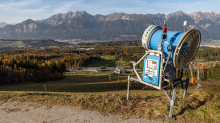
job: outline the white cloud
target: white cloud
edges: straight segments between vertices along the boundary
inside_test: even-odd
[[[21,14],[25,15],[26,13],[26,15],[31,14],[36,14],[40,12],[46,12],[46,10],[52,6],[48,5],[42,5],[41,6],[37,8],[35,5],[39,4],[39,3],[41,4],[41,0],[23,0],[19,2],[15,2],[14,0],[11,0],[11,2],[4,4],[0,4],[0,10],[1,10],[5,13],[9,15],[11,14],[15,14],[19,15]],[[36,7],[29,7],[33,5],[34,5]],[[14,13],[9,13],[12,12]]]
[[[46,5],[42,7],[37,9],[33,9],[21,10],[20,11],[27,13],[34,13],[45,12],[48,8],[52,7],[50,5]]]
[[[62,5],[60,5],[62,6],[54,10],[54,13],[59,13],[66,12],[70,10],[70,6],[71,7],[75,5],[78,5],[79,3],[83,1],[84,0],[77,0],[70,2],[66,2]]]
[[[110,14],[116,12],[121,12],[130,14],[134,13],[139,14],[145,14],[149,13],[153,14],[158,13],[163,13],[168,14],[177,11],[192,12],[196,10],[207,11],[207,10],[218,11],[220,12],[219,6],[220,2],[219,0],[188,0],[184,1],[176,0],[178,1],[164,0],[155,0],[157,1],[149,0],[8,0],[4,2],[0,1],[0,7],[1,21],[5,18],[11,18],[7,20],[13,21],[17,21],[17,19],[23,20],[27,18],[37,19],[41,19],[46,18],[54,14],[61,13],[65,13],[69,11],[86,11],[90,14],[105,14],[103,15]]]
[[[11,0],[10,4],[8,6],[4,11],[5,13],[9,8],[10,10],[11,4],[13,1],[14,0],[12,0]]]
[[[17,2],[16,2],[13,0],[12,0],[8,3],[2,4],[0,4],[0,9],[4,9],[4,13],[5,12],[13,8],[13,9],[16,8],[23,7],[27,7],[27,6],[35,4],[40,2],[42,0],[32,0],[34,1],[30,0],[25,0]]]
[[[27,6],[41,2],[41,0],[25,0],[17,2],[14,2],[14,0],[12,0],[8,3],[4,4],[0,4],[0,6],[6,6],[19,7]]]

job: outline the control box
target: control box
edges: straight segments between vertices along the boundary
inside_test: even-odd
[[[161,59],[161,57],[157,56],[149,55],[144,59],[143,72],[143,76],[142,80],[145,82],[158,86],[159,86],[160,69]]]

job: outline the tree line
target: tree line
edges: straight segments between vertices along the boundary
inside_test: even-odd
[[[139,53],[138,55],[138,59],[139,59],[144,55],[145,51],[146,50],[142,47],[138,46],[127,47],[113,46],[97,46],[99,47],[95,47],[94,50],[91,50],[85,51],[85,54],[91,56],[99,57],[107,55],[115,56],[115,59],[118,60],[119,58],[123,58],[123,60],[128,62],[131,61],[136,61],[137,57],[137,53]]]
[[[67,49],[60,49],[56,48],[46,49],[26,49],[12,50],[0,51],[0,78],[1,84],[14,83],[32,81],[36,82],[47,81],[55,80],[64,78],[63,74],[65,71],[66,67],[83,67],[92,61],[96,60],[101,60],[101,56],[109,55],[111,56],[115,56],[115,59],[123,58],[123,60],[128,62],[137,60],[137,54],[139,59],[144,55],[145,51],[144,47],[136,46],[125,47],[119,46],[94,46],[93,50],[78,51],[77,48]],[[208,65],[200,69],[200,78],[205,79],[217,79],[220,73],[218,63],[216,66]],[[218,54],[220,53],[220,49],[207,49],[199,50],[196,56],[196,58],[202,59],[207,61],[211,60],[215,60],[219,58]],[[184,76],[190,76],[190,70],[184,70]],[[194,70],[194,76],[198,75],[196,70]],[[11,79],[5,79],[9,77]]]
[[[89,56],[86,55],[77,51],[70,49],[44,49],[46,50],[40,49],[29,49],[27,50],[12,50],[0,51],[0,85],[22,83],[30,81],[36,82],[49,81],[61,79],[65,78],[64,77],[63,73],[64,74],[66,67],[70,67],[74,65],[77,67],[83,66],[89,60]]]
[[[194,79],[195,78],[197,78],[198,76],[198,70],[199,68],[199,78],[202,80],[209,80],[207,81],[214,80],[219,80],[220,78],[220,65],[218,62],[214,67],[213,64],[207,64],[207,66],[201,67],[200,68],[194,67],[192,71]],[[191,73],[190,69],[185,69],[183,72],[183,76],[185,77],[189,76],[187,77],[192,77],[191,74]]]
[[[209,48],[205,49],[202,49],[198,51],[195,58],[200,59],[202,59],[204,61],[215,61],[220,60],[220,48]]]

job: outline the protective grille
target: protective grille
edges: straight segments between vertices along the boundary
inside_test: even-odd
[[[175,51],[175,67],[179,68],[183,68],[189,64],[192,60],[197,52],[199,48],[201,40],[201,35],[199,31],[194,29],[190,30],[189,30],[183,37],[176,48],[177,51]]]

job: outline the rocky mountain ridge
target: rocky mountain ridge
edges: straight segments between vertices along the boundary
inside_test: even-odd
[[[169,30],[178,31],[183,31],[183,21],[188,21],[189,24],[187,29],[194,28],[199,29],[202,34],[202,39],[211,39],[220,40],[220,29],[219,31],[220,23],[220,12],[210,11],[205,12],[197,11],[189,13],[185,13],[181,11],[174,12],[167,15],[163,14],[134,14],[118,13],[114,13],[107,15],[95,14],[97,15],[91,15],[84,11],[80,11],[72,12],[70,11],[66,13],[53,15],[46,19],[34,21],[30,19],[22,22],[15,25],[8,25],[4,27],[0,28],[0,38],[5,39],[63,39],[61,40],[68,39],[95,40],[133,40],[140,39],[145,29],[150,25],[162,25],[165,18],[167,23]]]
[[[6,26],[7,24],[8,23],[2,22],[0,22],[0,28]]]

